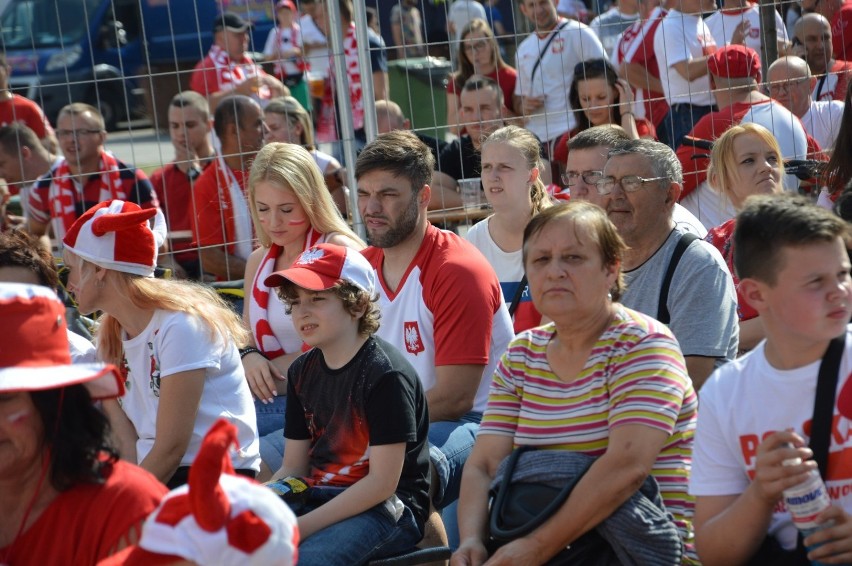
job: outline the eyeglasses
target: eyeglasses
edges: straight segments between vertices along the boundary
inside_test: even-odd
[[[488,42],[484,40],[480,40],[476,41],[468,41],[464,43],[464,50],[468,52],[475,52],[485,50],[488,46]]]
[[[634,175],[628,175],[618,180],[610,176],[604,177],[596,181],[595,185],[598,193],[603,196],[611,193],[618,183],[624,191],[628,193],[635,192],[643,188],[646,183],[668,179],[668,177],[645,178]]]
[[[96,129],[79,129],[75,130],[55,130],[56,135],[60,138],[74,136],[72,137],[78,138],[84,135],[89,135],[100,134],[104,130]]]
[[[582,172],[572,171],[567,171],[561,175],[561,179],[565,186],[570,187],[576,185],[579,178],[582,178],[583,182],[589,185],[595,185],[602,178],[602,171],[586,171]]]
[[[796,87],[803,82],[809,80],[806,76],[801,78],[774,82],[769,84],[768,87],[770,93],[779,93],[783,92],[788,93],[795,87]]]

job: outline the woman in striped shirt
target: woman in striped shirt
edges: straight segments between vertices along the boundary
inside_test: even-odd
[[[547,209],[533,218],[524,230],[523,259],[534,306],[553,323],[518,334],[496,369],[476,444],[464,470],[459,512],[461,544],[451,564],[475,566],[485,561],[487,553],[483,537],[488,521],[488,488],[500,462],[518,446],[531,445],[537,448],[578,452],[596,458],[561,508],[540,527],[500,548],[492,558],[494,564],[544,564],[608,517],[635,493],[650,474],[656,481],[666,509],[672,516],[683,543],[683,563],[695,560],[691,523],[693,503],[687,492],[697,400],[676,340],[664,325],[616,302],[623,288],[620,265],[625,245],[602,209],[587,202],[572,202]]]

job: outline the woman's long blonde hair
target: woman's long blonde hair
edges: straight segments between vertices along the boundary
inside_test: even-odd
[[[215,341],[220,338],[226,344],[233,343],[240,347],[248,343],[249,335],[240,318],[211,288],[193,282],[150,278],[109,270],[116,292],[137,307],[149,311],[162,310],[174,312],[183,312],[196,317],[208,328],[211,340]],[[122,330],[118,320],[106,313],[99,318],[96,339],[99,359],[120,366],[123,362]],[[94,265],[76,256],[80,264],[80,269],[94,269]]]
[[[529,169],[538,168],[539,175],[530,187],[531,215],[535,215],[550,207],[554,204],[541,178],[541,173],[544,169],[544,165],[540,155],[540,142],[530,131],[514,125],[510,125],[501,128],[489,135],[483,143],[481,151],[490,143],[504,143],[518,150],[523,156]]]
[[[312,227],[321,234],[342,233],[357,242],[363,243],[342,218],[329,193],[322,174],[310,153],[300,146],[288,143],[272,142],[262,148],[253,162],[248,181],[248,189],[250,209],[255,231],[262,246],[271,247],[272,241],[261,225],[257,211],[256,196],[256,184],[262,181],[272,182],[293,192],[304,210]]]

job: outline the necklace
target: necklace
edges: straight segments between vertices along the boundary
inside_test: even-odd
[[[27,505],[20,525],[14,538],[0,558],[0,566],[10,566],[9,558],[12,554],[14,548],[25,529],[31,513],[34,508],[36,503],[49,467],[50,458],[48,453],[44,459],[39,479],[35,491]]]

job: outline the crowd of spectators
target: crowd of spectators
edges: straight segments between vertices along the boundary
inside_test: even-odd
[[[845,458],[851,389],[848,354],[840,362],[836,405],[825,408],[815,390],[829,347],[849,351],[852,303],[846,207],[852,193],[852,60],[852,2],[804,0],[795,16],[775,12],[775,35],[766,35],[758,4],[742,0],[624,0],[601,2],[518,0],[513,27],[496,1],[453,0],[446,5],[447,42],[432,43],[419,0],[394,1],[386,46],[378,23],[361,37],[351,0],[277,0],[262,62],[249,55],[250,21],[225,11],[212,22],[213,44],[169,105],[168,126],[174,159],[149,174],[106,150],[108,134],[100,109],[77,101],[62,108],[53,127],[35,103],[10,92],[6,56],[0,59],[0,319],[14,321],[13,349],[0,348],[0,507],[0,564],[52,560],[63,553],[84,565],[166,553],[189,559],[216,555],[260,564],[275,549],[306,564],[357,563],[412,550],[417,542],[450,546],[453,565],[575,563],[583,553],[604,561],[650,553],[666,563],[723,564],[780,559],[852,561],[852,504]],[[498,543],[488,536],[489,490],[505,471],[500,464],[518,447],[537,448],[520,466],[556,463],[577,487],[553,516],[522,537]],[[388,60],[429,56],[444,49],[453,69],[437,96],[447,104],[439,139],[415,128],[392,97]],[[813,519],[824,529],[798,537],[782,497],[813,471],[812,407],[835,415],[830,460],[819,465],[833,505]],[[619,533],[625,516],[638,506],[652,513],[661,528],[632,548]],[[121,494],[82,534],[45,542],[76,505],[86,518]],[[56,292],[74,314],[96,317],[86,338],[69,331]],[[331,31],[341,36],[345,77],[327,64]],[[232,286],[244,300],[235,310],[211,286]],[[256,531],[230,536],[249,513]],[[12,194],[21,202],[22,218],[5,211]],[[367,113],[375,112],[379,136],[369,139]],[[330,19],[327,2],[336,2],[341,20]],[[468,186],[482,196],[470,206]]]

